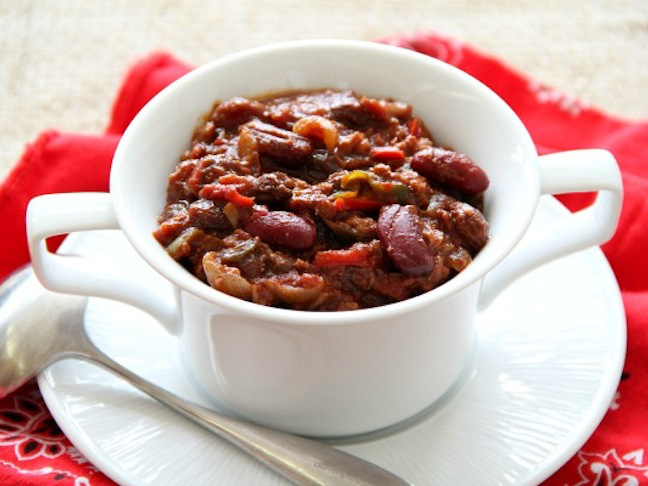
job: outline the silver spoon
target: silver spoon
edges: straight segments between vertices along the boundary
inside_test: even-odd
[[[92,344],[85,331],[83,317],[87,298],[53,293],[44,289],[36,279],[31,269],[27,267],[13,275],[0,286],[0,398],[9,394],[54,362],[68,358],[79,358],[96,363],[115,373],[146,394],[228,441],[262,462],[286,478],[303,485],[405,485],[409,483],[390,472],[366,461],[318,442],[267,428],[226,416],[185,400],[143,379],[114,361]]]

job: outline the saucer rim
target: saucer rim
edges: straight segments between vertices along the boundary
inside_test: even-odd
[[[614,310],[618,318],[607,326],[611,329],[613,325],[618,327],[616,350],[610,354],[616,365],[606,368],[604,375],[601,379],[593,401],[587,411],[587,418],[580,421],[580,430],[573,434],[572,441],[562,445],[562,450],[556,453],[525,478],[526,482],[538,483],[548,478],[571,458],[582,446],[597,428],[603,418],[616,391],[625,360],[627,334],[625,313],[622,298],[613,272],[602,251],[598,248],[584,250],[592,253],[592,257],[599,260],[599,270],[606,273],[600,277],[616,286],[617,292],[608,299],[608,307]],[[119,463],[101,451],[96,442],[86,434],[61,404],[55,388],[55,383],[51,383],[51,373],[47,370],[38,376],[38,384],[47,405],[60,427],[76,448],[84,454],[92,463],[109,477],[121,484],[130,484],[136,479],[131,472],[120,469]],[[552,198],[549,200],[541,200],[541,206],[552,211],[567,211],[559,202]],[[68,251],[74,250],[81,240],[74,233],[64,243],[63,250]]]

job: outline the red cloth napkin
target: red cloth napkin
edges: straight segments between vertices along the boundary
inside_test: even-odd
[[[545,483],[550,485],[621,484],[648,484],[648,458],[643,456],[648,443],[648,422],[643,418],[648,396],[648,370],[643,361],[648,352],[648,255],[643,247],[648,241],[648,214],[648,204],[644,196],[648,193],[648,121],[628,121],[607,115],[566,94],[528,78],[492,57],[456,40],[427,32],[386,38],[383,42],[418,51],[450,63],[480,79],[505,99],[524,121],[541,153],[580,148],[605,148],[614,153],[622,169],[626,196],[618,233],[603,249],[615,272],[622,290],[628,321],[628,351],[624,374],[615,399],[599,428],[578,453]],[[0,281],[28,259],[24,226],[24,212],[29,199],[42,193],[108,189],[108,176],[112,155],[120,136],[138,110],[158,91],[192,68],[165,53],[154,53],[136,63],[129,72],[117,97],[107,133],[96,135],[61,134],[55,131],[45,132],[26,148],[25,154],[0,186],[0,219],[3,223],[3,237],[0,241]],[[38,485],[55,481],[59,484],[111,484],[110,480],[88,463],[62,434],[49,414],[35,385],[31,383],[0,401],[0,484]],[[573,210],[587,201],[587,194],[560,198]]]

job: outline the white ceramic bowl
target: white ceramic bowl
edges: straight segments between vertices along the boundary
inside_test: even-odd
[[[613,234],[619,214],[622,194],[619,170],[609,152],[581,151],[539,158],[523,123],[497,95],[472,77],[441,61],[404,49],[367,42],[320,40],[269,45],[230,55],[190,72],[157,95],[133,120],[117,148],[112,167],[109,194],[49,195],[31,202],[28,219],[30,246],[36,273],[45,285],[54,290],[119,299],[146,309],[178,335],[186,367],[194,383],[221,407],[260,423],[307,435],[334,436],[362,433],[393,425],[428,407],[451,387],[469,361],[474,339],[474,325],[483,279],[489,276],[480,301],[485,306],[504,285],[529,268],[569,252],[604,242]],[[167,179],[189,142],[193,129],[216,100],[288,90],[316,88],[350,89],[372,97],[389,97],[412,104],[416,115],[424,120],[437,141],[470,155],[487,173],[492,183],[485,195],[485,213],[490,225],[490,241],[465,270],[444,285],[415,298],[377,308],[343,312],[318,313],[265,307],[225,295],[200,282],[170,258],[152,235],[165,202]],[[99,261],[77,261],[48,253],[42,240],[52,234],[98,228],[120,228],[141,257],[176,287],[174,296],[163,296],[123,278],[123,269],[102,267]],[[518,249],[502,264],[524,235],[542,193],[602,190],[593,206],[547,230],[540,240]]]

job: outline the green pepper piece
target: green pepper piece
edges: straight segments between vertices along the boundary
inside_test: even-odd
[[[353,171],[343,176],[341,180],[341,187],[344,189],[351,189],[358,190],[361,182],[366,182],[370,186],[372,185],[373,179],[371,174],[365,171],[361,170],[353,170]]]
[[[376,179],[375,175],[363,170],[354,170],[342,177],[341,184],[341,188],[346,189],[350,189],[350,191],[338,193],[334,196],[335,198],[344,197],[358,197],[361,192],[361,183],[365,183],[372,196],[386,202],[395,202],[401,204],[406,204],[410,202],[410,190],[406,185],[398,182],[384,181],[380,181]]]

